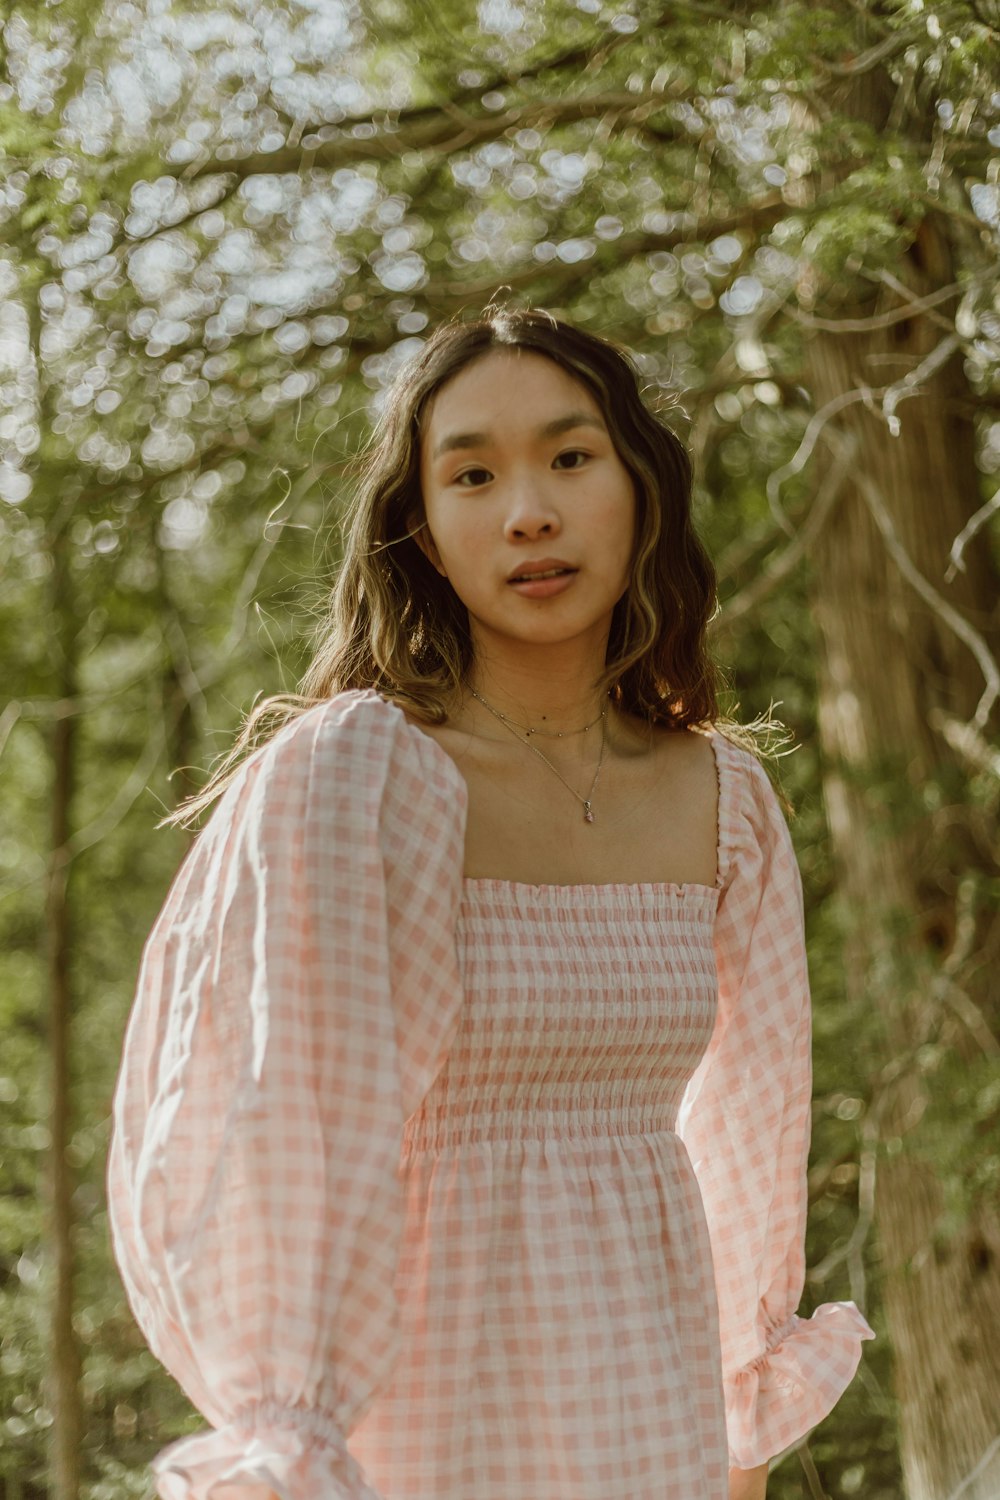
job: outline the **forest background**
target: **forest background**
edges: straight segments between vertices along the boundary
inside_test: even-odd
[[[997,844],[1000,443],[1000,10],[994,0],[843,0],[759,6],[607,0],[224,0],[7,0],[0,8],[0,672],[0,1027],[0,1492],[5,1500],[117,1500],[150,1493],[147,1461],[167,1441],[204,1425],[138,1334],[110,1256],[104,1186],[112,1091],[141,948],[189,837],[153,824],[200,783],[257,697],[297,685],[337,557],[337,521],[385,382],[441,318],[474,314],[493,296],[549,308],[635,349],[647,392],[693,449],[697,521],[720,571],[713,645],[728,674],[727,708],[746,720],[773,707],[799,747],[778,762],[805,886],[815,1017],[815,1098],[806,1303],[853,1296],[878,1330],[855,1382],[829,1419],[771,1470],[770,1497],[977,1500],[1000,1496],[1000,1017]]]

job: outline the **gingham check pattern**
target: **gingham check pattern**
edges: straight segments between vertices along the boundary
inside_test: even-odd
[[[808,1159],[811,1119],[811,1018],[801,879],[787,823],[766,772],[752,754],[716,736],[722,782],[728,773],[738,787],[720,831],[721,859],[729,873],[716,916],[715,943],[718,977],[718,1015],[712,1040],[687,1088],[677,1124],[700,1184],[710,1230],[719,1306],[730,1462],[740,1468],[754,1467],[788,1448],[829,1412],[857,1370],[862,1339],[876,1336],[853,1302],[825,1303],[807,1321],[795,1314],[803,1292]]]
[[[826,1413],[854,1372],[867,1325],[851,1304],[827,1304],[807,1322],[793,1317],[801,1290],[808,1110],[808,1013],[798,876],[780,809],[753,758],[713,734],[722,789],[717,887],[513,887],[507,882],[462,882],[465,785],[442,749],[371,691],[342,694],[291,723],[243,767],[184,860],[145,947],[115,1095],[107,1184],[112,1241],[130,1304],[151,1347],[213,1427],[169,1446],[153,1462],[160,1496],[175,1500],[415,1500],[725,1500],[725,1399],[732,1459],[745,1467],[782,1449]],[[722,1326],[712,1293],[710,1232]]]

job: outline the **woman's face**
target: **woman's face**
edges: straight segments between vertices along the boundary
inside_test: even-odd
[[[420,478],[427,523],[414,537],[437,570],[447,578],[469,613],[473,628],[536,644],[557,642],[598,629],[609,632],[613,608],[628,587],[635,526],[635,497],[632,479],[615,449],[599,406],[586,387],[553,361],[532,351],[504,350],[483,354],[437,391],[425,414],[421,438]],[[574,570],[555,584],[518,585],[510,580],[526,565],[547,559]]]

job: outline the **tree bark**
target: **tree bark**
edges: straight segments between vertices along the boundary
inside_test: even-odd
[[[62,465],[48,471],[41,464],[34,480],[40,496],[49,505],[46,537],[52,560],[49,588],[49,632],[54,700],[66,710],[55,715],[50,742],[52,770],[49,862],[44,911],[45,952],[48,980],[48,1037],[50,1074],[49,1141],[46,1188],[47,1244],[51,1249],[53,1274],[49,1287],[49,1346],[43,1393],[53,1418],[48,1433],[48,1481],[50,1500],[78,1500],[82,1470],[81,1447],[84,1427],[81,1384],[82,1356],[73,1321],[75,1291],[74,1194],[76,1184],[68,1153],[73,1131],[71,1091],[71,1028],[74,1004],[71,964],[73,933],[70,895],[72,814],[78,750],[77,715],[69,708],[77,692],[78,607],[75,595],[68,527],[79,485],[68,481]],[[57,408],[42,356],[42,312],[34,295],[26,301],[30,346],[39,383],[39,416],[43,432],[50,432]]]
[[[53,1500],[78,1500],[81,1473],[82,1410],[81,1405],[81,1355],[73,1323],[75,1256],[73,1241],[73,1177],[67,1153],[72,1135],[70,1081],[73,998],[70,965],[72,938],[68,884],[70,869],[71,806],[75,781],[76,716],[69,712],[55,718],[52,739],[53,776],[52,789],[51,858],[46,904],[49,975],[49,1038],[51,1077],[49,1180],[50,1241],[55,1266],[50,1309],[51,1340],[46,1384],[53,1417],[50,1433],[50,1494]],[[67,556],[68,538],[64,527],[53,543],[54,618],[56,622],[58,695],[67,704],[75,695],[75,633]]]
[[[923,794],[930,778],[944,776],[959,786],[969,769],[942,730],[945,719],[970,721],[984,688],[983,674],[968,646],[904,575],[907,558],[944,602],[980,633],[996,657],[998,580],[982,532],[966,551],[966,569],[945,580],[951,544],[980,504],[970,400],[959,353],[954,352],[927,380],[920,395],[901,404],[899,436],[865,403],[849,404],[831,417],[830,441],[853,446],[850,475],[831,523],[823,528],[813,553],[812,598],[821,641],[819,717],[826,806],[847,919],[846,982],[854,1000],[876,1011],[884,1050],[875,1087],[882,1139],[876,1211],[887,1317],[894,1350],[902,1460],[909,1500],[943,1500],[972,1472],[996,1437],[1000,1389],[1000,1229],[994,1209],[982,1202],[957,1237],[943,1232],[944,1195],[934,1167],[911,1149],[937,1081],[922,1044],[945,1034],[964,1057],[996,1038],[1000,1013],[996,963],[982,961],[996,938],[989,909],[973,914],[974,932],[959,922],[964,880],[993,876],[990,833],[969,803],[934,810]],[[849,334],[819,333],[807,348],[805,376],[817,407],[860,386],[886,387],[917,367],[947,334],[924,314],[881,329]],[[917,296],[954,281],[951,250],[943,221],[931,214],[909,249],[901,277]],[[940,976],[960,946],[966,955],[960,984],[981,1028],[978,1039],[945,1021]],[[963,1500],[995,1500],[1000,1490],[1000,1455],[962,1491]],[[884,292],[875,306],[838,307],[838,316],[864,317],[902,301]]]

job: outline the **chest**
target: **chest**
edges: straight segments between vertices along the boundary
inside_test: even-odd
[[[559,767],[569,787],[527,747],[519,756],[487,765],[445,741],[469,789],[463,872],[467,878],[505,880],[537,885],[670,883],[713,886],[716,879],[718,840],[718,783],[714,749],[706,735],[685,734],[685,745],[661,745],[650,756],[605,762],[591,798],[594,822],[585,821],[581,798],[589,796],[594,769],[587,763]]]

